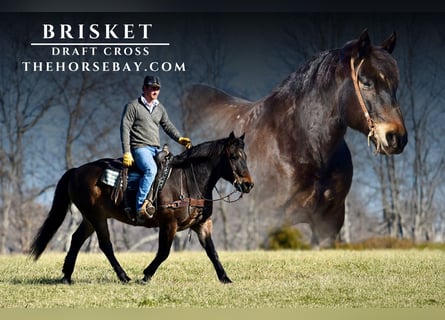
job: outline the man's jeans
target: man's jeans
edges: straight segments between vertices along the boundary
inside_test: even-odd
[[[134,160],[137,166],[143,173],[139,183],[139,187],[138,191],[136,195],[136,210],[139,211],[148,193],[156,175],[157,171],[157,166],[154,157],[158,152],[159,150],[157,147],[147,146],[143,147],[132,149]]]

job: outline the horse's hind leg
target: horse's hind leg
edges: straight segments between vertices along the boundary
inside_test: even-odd
[[[144,271],[144,276],[142,280],[142,284],[148,282],[152,277],[162,262],[166,260],[169,255],[172,243],[177,230],[177,226],[174,222],[166,225],[161,225],[159,232],[159,240],[158,250],[156,255],[154,259]]]
[[[122,283],[126,283],[131,280],[121,266],[115,257],[112,244],[110,240],[110,236],[106,219],[94,222],[93,221],[98,238],[99,246],[100,248],[107,258],[112,266],[119,279]]]
[[[197,233],[200,243],[205,250],[213,265],[216,271],[219,281],[223,283],[230,283],[232,282],[226,273],[220,261],[216,250],[211,236],[212,230],[212,220],[208,218],[208,220],[192,229]]]
[[[62,270],[64,275],[62,279],[63,283],[71,284],[72,282],[71,277],[74,270],[75,263],[80,249],[83,244],[88,237],[93,233],[94,229],[92,225],[88,221],[84,220],[82,222],[72,236],[69,250],[66,256]]]

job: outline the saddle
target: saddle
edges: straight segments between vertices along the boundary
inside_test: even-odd
[[[128,168],[123,166],[122,162],[122,158],[107,160],[107,167],[104,171],[101,178],[101,182],[112,187],[111,198],[116,205],[122,202],[128,217],[132,220],[136,220],[136,213],[133,202],[129,203],[128,198],[132,198],[127,194],[131,191],[134,195],[139,187],[139,181],[143,173],[135,166]],[[169,177],[171,170],[170,162],[174,155],[165,146],[154,158],[157,165],[157,172],[153,183],[147,196],[147,199],[151,200],[156,206],[157,193],[162,189]]]

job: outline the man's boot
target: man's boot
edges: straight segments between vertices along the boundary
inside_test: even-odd
[[[153,205],[152,201],[145,199],[139,211],[137,212],[141,215],[144,215],[148,217],[148,218],[152,218],[156,210],[154,206]]]
[[[145,209],[147,214],[149,218],[152,218],[156,210],[155,206],[154,206],[152,201],[150,200],[144,200],[147,201],[147,204]]]

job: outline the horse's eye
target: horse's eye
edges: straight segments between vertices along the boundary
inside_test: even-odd
[[[372,89],[373,87],[373,82],[367,79],[364,79],[360,81],[361,87],[366,90],[367,89]]]

